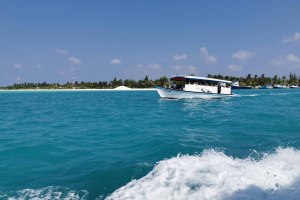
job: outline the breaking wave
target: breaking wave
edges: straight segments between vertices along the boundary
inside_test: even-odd
[[[159,162],[149,174],[138,180],[133,180],[126,185],[120,188],[106,198],[107,200],[118,199],[187,199],[216,200],[223,199],[227,200],[244,199],[266,199],[270,200],[289,199],[299,199],[300,193],[300,151],[290,148],[279,148],[273,153],[263,155],[261,159],[257,160],[251,158],[241,159],[228,156],[221,152],[213,150],[206,150],[200,155],[194,156],[184,155],[165,160]]]
[[[44,188],[38,189],[24,189],[19,191],[1,192],[0,193],[0,199],[15,200],[25,200],[29,199],[40,200],[60,199],[69,200],[82,200],[87,199],[88,193],[87,191],[83,190],[79,191],[71,190],[67,188],[51,186],[49,186]]]

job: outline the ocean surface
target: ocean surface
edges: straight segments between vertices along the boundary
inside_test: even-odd
[[[4,91],[0,91],[0,199],[211,199],[300,199],[300,89],[273,89],[271,90],[247,90],[235,91],[235,96],[223,99],[207,100],[196,99],[172,100],[160,99],[156,91]]]

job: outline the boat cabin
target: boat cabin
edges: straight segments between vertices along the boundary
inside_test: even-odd
[[[171,85],[170,86],[171,89],[187,91],[194,92],[213,93],[216,94],[231,94],[231,81],[224,80],[211,78],[192,76],[174,76],[170,78]]]

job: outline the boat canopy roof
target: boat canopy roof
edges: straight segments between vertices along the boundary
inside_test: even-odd
[[[181,81],[185,79],[201,80],[216,82],[226,83],[230,84],[231,82],[232,81],[218,79],[203,77],[193,76],[189,76],[177,75],[179,76],[174,76],[169,79],[172,80]]]

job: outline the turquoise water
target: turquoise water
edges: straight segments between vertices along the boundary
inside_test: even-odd
[[[281,199],[281,195],[295,199],[295,195],[300,195],[300,117],[300,89],[272,90],[253,90],[235,91],[236,95],[227,99],[213,100],[190,99],[182,100],[161,100],[155,91],[72,91],[22,92],[0,91],[0,199],[17,198],[31,198],[100,199],[122,199],[126,197],[138,199],[155,199],[157,193],[166,194],[165,198],[182,199],[233,199],[243,195],[251,195],[255,199]],[[259,172],[263,173],[266,177],[254,177]],[[239,190],[232,190],[234,183]],[[228,182],[231,177],[235,177],[232,182]],[[245,191],[241,195],[238,191]]]

